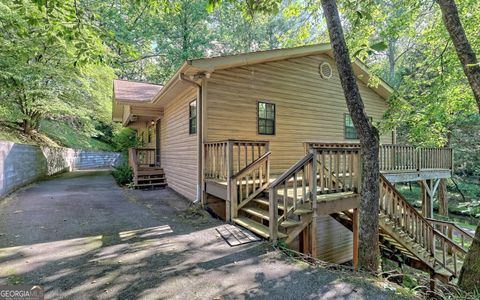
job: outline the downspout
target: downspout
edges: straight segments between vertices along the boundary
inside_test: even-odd
[[[203,116],[203,112],[202,85],[193,80],[184,74],[180,72],[179,77],[180,81],[186,82],[196,87],[197,87],[197,185],[196,198],[193,203],[195,204],[200,202],[202,197],[203,169],[203,162],[202,158],[203,152],[203,126],[202,122]],[[197,78],[203,79],[205,76],[205,74],[198,74]]]

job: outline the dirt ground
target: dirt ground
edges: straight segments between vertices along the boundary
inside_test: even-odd
[[[108,172],[85,171],[66,174],[29,186],[0,201],[0,284],[41,284],[46,292],[46,299],[240,299],[248,298],[281,299],[392,299],[400,297],[372,280],[318,268],[314,268],[290,258],[275,250],[266,242],[256,242],[231,248],[219,235],[215,228],[224,224],[204,211],[190,208],[186,200],[170,189],[147,191],[127,190],[117,186]]]

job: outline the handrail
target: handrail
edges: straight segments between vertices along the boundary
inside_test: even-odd
[[[454,275],[458,276],[457,268],[456,264],[457,260],[457,252],[461,255],[466,255],[467,251],[441,232],[437,230],[431,222],[420,214],[411,204],[407,202],[403,195],[397,191],[393,185],[387,180],[383,174],[380,175],[381,192],[384,185],[388,189],[380,196],[380,210],[384,212],[391,219],[395,222],[395,226],[400,226],[401,230],[408,234],[414,239],[416,243],[420,245],[429,252],[434,259],[434,262],[439,264]],[[387,202],[383,204],[383,197],[387,197],[392,192],[391,200],[387,198]],[[451,256],[453,260],[453,269],[449,264],[448,256]],[[438,239],[439,245],[435,243]],[[438,258],[440,254],[442,259]],[[440,253],[436,252],[440,249]]]
[[[316,153],[315,148],[312,153],[308,153],[273,182],[269,186],[269,233],[271,241],[276,241],[278,234],[278,224],[287,219],[289,215],[298,208],[300,203],[308,203],[314,213],[314,216],[311,222],[316,222],[315,216],[316,206],[316,200],[317,182],[316,178],[317,170],[317,165],[314,160]],[[279,217],[279,198],[282,198],[282,215]],[[289,189],[288,184],[292,184],[292,194],[290,197],[288,191]],[[295,238],[291,234],[288,239]],[[279,190],[284,194],[278,194]],[[301,183],[297,183],[300,179]],[[294,181],[290,182],[291,178]]]
[[[230,201],[232,218],[235,218],[238,214],[239,210],[267,188],[269,181],[269,157],[272,152],[268,151],[231,177],[228,184],[230,187]]]
[[[314,154],[310,153],[306,155],[300,160],[286,171],[279,177],[277,178],[271,183],[270,184],[269,188],[275,188],[289,177],[295,173],[295,172],[313,158],[313,155]]]
[[[441,224],[445,224],[446,226],[453,227],[457,230],[461,232],[465,235],[471,237],[469,238],[474,239],[474,235],[464,229],[453,222],[441,220],[429,218],[426,218],[429,222],[434,224],[436,223]]]
[[[232,176],[232,178],[235,178],[242,177],[250,171],[255,168],[255,166],[265,160],[270,156],[271,152],[272,151],[269,151],[267,152],[248,165]]]
[[[397,192],[396,193],[397,197],[399,197],[405,205],[410,210],[417,216],[426,221],[426,218],[425,218],[409,203],[401,193]],[[384,184],[385,184],[390,188],[395,191],[397,191],[395,187],[387,180],[383,174],[380,174],[380,177]],[[425,222],[430,228],[434,230],[434,227],[429,222]]]

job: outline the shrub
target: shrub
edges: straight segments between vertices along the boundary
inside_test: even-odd
[[[133,178],[133,172],[129,165],[125,163],[118,167],[114,167],[114,169],[112,172],[112,174],[116,181],[119,185],[127,185],[131,183]]]
[[[115,150],[118,151],[125,153],[127,152],[128,148],[137,147],[139,144],[136,136],[136,132],[133,129],[129,128],[122,128],[118,133],[113,136],[112,140],[114,144]]]

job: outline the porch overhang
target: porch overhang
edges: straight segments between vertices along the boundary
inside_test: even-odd
[[[113,87],[112,112],[112,120],[116,122],[121,122],[125,127],[131,122],[141,119],[159,119],[163,114],[163,109],[156,107],[152,104],[152,99],[164,86],[154,84],[120,80],[114,80]]]

